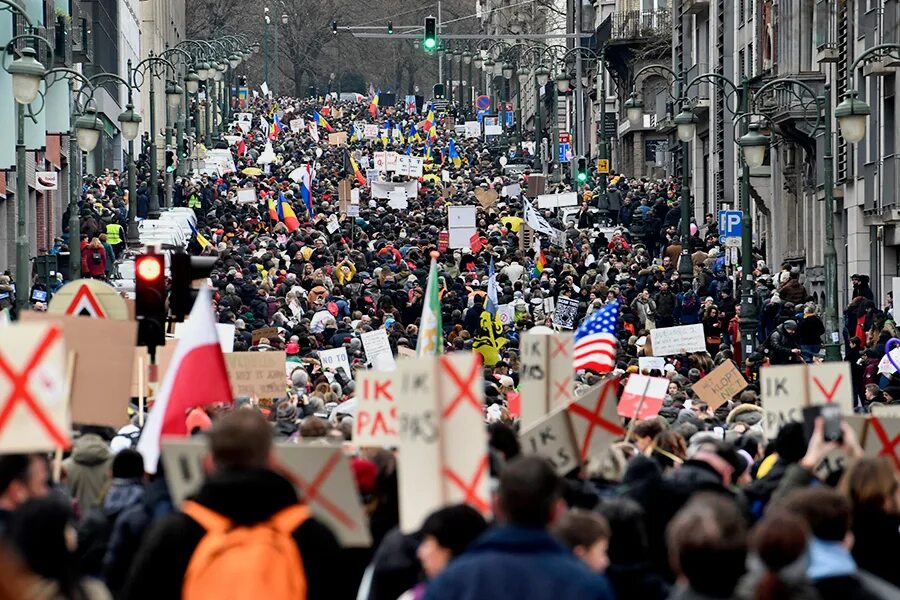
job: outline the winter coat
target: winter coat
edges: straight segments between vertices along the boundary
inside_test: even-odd
[[[670,317],[674,315],[677,299],[675,294],[670,291],[660,292],[656,295],[655,301],[656,303],[656,311],[659,316],[664,317]]]
[[[563,598],[577,598],[581,600],[612,599],[614,595],[606,579],[602,576],[594,573],[546,531],[541,529],[512,526],[492,528],[480,537],[442,573],[428,584],[425,600],[480,600],[486,598],[494,600],[557,600]]]
[[[78,552],[80,560],[81,572],[89,576],[99,577],[102,572],[103,561],[113,530],[116,520],[120,514],[130,507],[140,504],[144,494],[144,487],[141,481],[136,479],[114,479],[107,491],[101,508],[90,512],[81,523],[78,529]]]
[[[182,512],[176,511],[157,523],[139,550],[122,596],[133,600],[181,597],[182,582],[193,552],[205,534],[203,527]],[[292,484],[282,476],[266,469],[247,469],[232,471],[221,471],[211,475],[192,499],[202,505],[227,517],[237,525],[251,525],[263,522],[279,511],[298,503],[298,497]],[[339,572],[339,546],[332,532],[316,518],[311,517],[298,527],[292,536],[299,549],[308,586],[307,600],[346,597],[347,590],[340,590],[342,578],[348,574]]]
[[[635,313],[642,327],[645,326],[647,319],[654,320],[657,308],[656,302],[652,298],[646,301],[639,297],[631,303],[631,308]]]
[[[774,364],[786,364],[799,361],[799,356],[796,356],[792,351],[799,348],[796,335],[789,335],[785,330],[784,325],[780,325],[776,329],[770,336],[768,340],[768,347],[770,360]]]
[[[106,251],[102,246],[95,248],[89,245],[82,250],[82,271],[88,274],[92,277],[102,277],[106,275],[107,257]],[[92,254],[96,251],[99,255],[99,259],[95,261]]]
[[[808,296],[807,291],[797,278],[791,278],[778,289],[782,301],[786,303],[790,302],[796,305],[805,301]]]
[[[900,516],[886,513],[881,506],[859,506],[854,510],[852,518],[852,531],[854,535],[852,554],[859,568],[871,573],[895,585],[900,587],[900,572],[897,568],[896,557],[893,552],[886,550],[900,548]]]
[[[65,480],[67,486],[72,495],[77,501],[82,515],[86,515],[90,511],[99,507],[103,488],[109,478],[111,452],[106,442],[98,434],[88,433],[75,440],[71,456],[63,461],[63,469],[66,475]]]
[[[825,328],[821,318],[816,315],[808,315],[799,321],[797,331],[798,340],[800,345],[816,346],[822,344],[822,337],[825,333]]]

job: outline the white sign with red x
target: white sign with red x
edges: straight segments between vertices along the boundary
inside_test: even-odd
[[[409,532],[417,530],[426,516],[442,506],[457,503],[467,503],[486,515],[490,513],[489,466],[486,439],[484,435],[482,366],[480,354],[474,353],[455,353],[451,355],[401,362],[395,376],[397,395],[399,449],[398,469],[402,531]]]
[[[67,374],[67,356],[61,328],[53,324],[30,323],[6,326],[3,330],[3,341],[0,345],[0,453],[37,452],[69,447],[71,439],[71,423],[69,409],[69,394],[70,384]]]
[[[892,462],[896,470],[900,471],[900,423],[900,418],[879,417],[873,416],[869,418],[866,430],[864,448],[866,456],[887,456]]]
[[[555,408],[566,405],[574,401],[573,384],[574,369],[572,360],[573,352],[573,335],[569,333],[539,333],[525,332],[521,341],[522,362],[520,370],[520,390],[522,397],[521,422],[524,427],[530,427],[540,420]]]
[[[594,386],[567,408],[578,448],[582,459],[586,459],[590,456],[596,457],[618,439],[624,436],[625,431],[621,424],[621,420],[617,413],[618,389],[618,378],[609,378]]]

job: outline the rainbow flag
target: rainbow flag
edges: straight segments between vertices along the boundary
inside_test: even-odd
[[[539,245],[536,250],[535,263],[534,272],[533,270],[534,277],[539,277],[543,271],[547,263],[545,255],[542,249]]]
[[[323,127],[329,132],[333,132],[333,128],[327,121],[318,111],[314,111],[314,118],[316,122],[319,126]]]

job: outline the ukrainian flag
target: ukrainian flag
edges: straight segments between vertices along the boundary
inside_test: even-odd
[[[451,138],[449,141],[448,156],[452,161],[455,167],[460,167],[462,162],[461,158],[457,150],[454,140]]]

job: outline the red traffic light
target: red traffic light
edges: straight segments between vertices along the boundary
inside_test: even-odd
[[[144,255],[136,259],[135,269],[137,278],[141,280],[150,282],[158,279],[163,276],[164,270],[164,258],[160,255]]]

